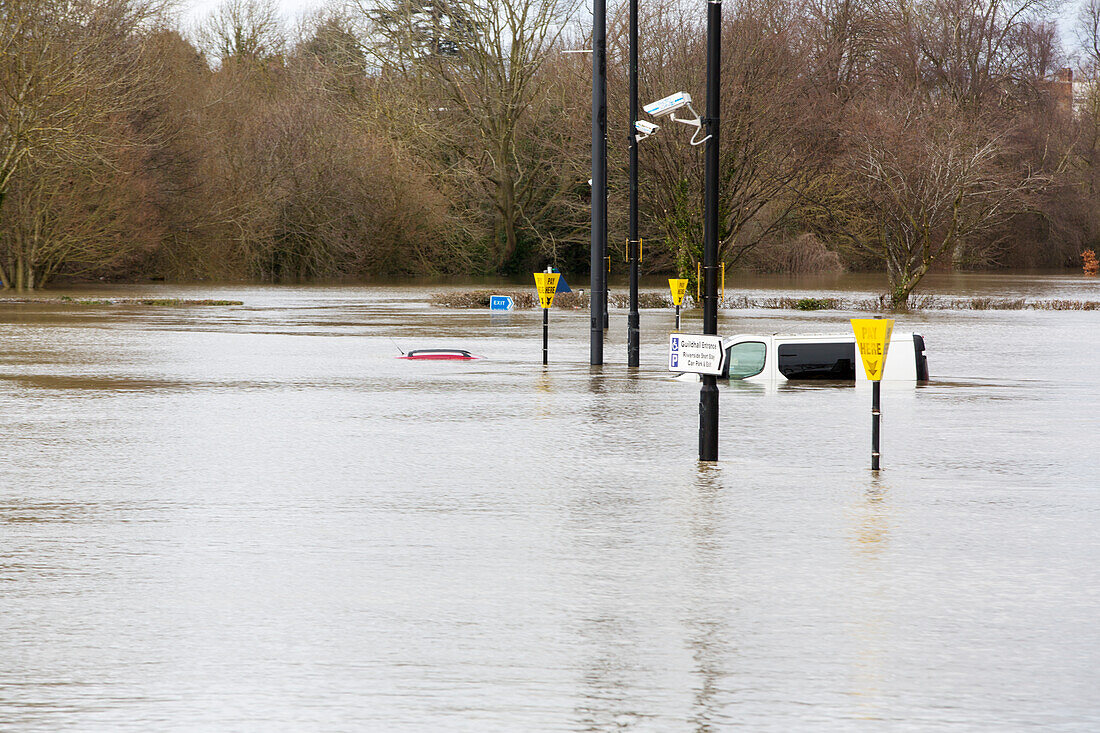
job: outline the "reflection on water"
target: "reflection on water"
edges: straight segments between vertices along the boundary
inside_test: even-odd
[[[860,503],[854,539],[857,552],[869,556],[878,556],[887,548],[889,537],[889,515],[890,509],[887,500],[888,491],[879,477],[876,475],[871,478],[869,487],[863,492],[863,497]]]
[[[736,652],[731,641],[731,631],[725,615],[712,611],[713,595],[723,584],[722,566],[734,559],[722,544],[723,516],[721,509],[723,489],[721,467],[700,462],[692,499],[691,535],[693,547],[692,585],[696,592],[686,630],[693,663],[694,691],[690,721],[694,730],[704,733],[720,730],[733,722],[723,711],[721,699],[726,666],[736,660]]]
[[[889,716],[889,705],[884,688],[889,640],[888,630],[891,624],[888,559],[891,515],[888,489],[879,476],[873,475],[851,512],[853,520],[852,545],[857,557],[856,577],[867,593],[868,601],[858,608],[852,624],[853,639],[857,652],[851,672],[851,691],[856,707],[855,717],[862,720],[881,721]]]
[[[1097,312],[921,312],[898,319],[926,337],[933,380],[926,387],[883,390],[883,472],[869,473],[869,391],[847,385],[722,385],[719,463],[697,463],[699,384],[668,380],[664,359],[673,310],[642,312],[642,368],[626,369],[626,312],[612,311],[603,367],[588,366],[588,314],[554,311],[548,368],[541,366],[541,313],[494,314],[433,308],[428,295],[459,284],[262,288],[108,288],[67,295],[235,299],[246,305],[214,309],[22,305],[0,307],[0,590],[0,729],[16,731],[224,730],[671,731],[775,730],[1092,730],[1100,727],[1098,607],[1100,572],[1097,364]],[[995,274],[933,277],[928,287],[951,294],[1100,299],[1095,280]],[[722,332],[846,332],[848,312],[723,311]],[[869,275],[819,282],[754,278],[735,283],[747,292],[875,292]],[[398,348],[466,348],[485,360],[417,363],[396,359]]]

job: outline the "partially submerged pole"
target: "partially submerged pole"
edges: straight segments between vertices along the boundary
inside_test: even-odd
[[[635,126],[638,116],[638,0],[630,0],[629,9],[629,109],[630,118],[628,130],[629,138],[629,220],[628,237],[629,279],[628,348],[628,367],[638,367],[640,359],[640,322],[638,297],[639,277],[640,243],[638,237],[638,140]]]
[[[540,306],[543,310],[543,366],[548,365],[548,314],[554,299],[560,277],[559,273],[553,272],[552,268],[548,267],[545,273],[534,272],[534,277]]]
[[[872,436],[871,469],[877,472],[880,468],[881,380],[883,376],[894,324],[893,319],[885,319],[877,316],[872,319],[852,319],[851,321],[858,349],[867,379],[872,382]]]
[[[603,365],[603,344],[606,313],[606,282],[605,267],[607,224],[606,138],[607,114],[606,87],[606,0],[593,0],[593,77],[592,100],[592,135],[591,168],[592,172],[591,203],[590,344],[590,365]]]
[[[675,330],[679,331],[681,327],[681,304],[689,283],[688,279],[680,278],[670,278],[669,281],[670,292],[676,315]]]
[[[709,0],[707,14],[707,80],[706,123],[708,136],[705,154],[705,207],[703,272],[705,281],[703,318],[705,335],[717,335],[718,237],[719,98],[721,39],[721,0]],[[699,461],[718,461],[718,435],[719,399],[716,375],[703,374],[700,398]]]
[[[881,406],[881,382],[877,380],[872,382],[872,445],[871,468],[874,472],[880,470],[880,428]]]

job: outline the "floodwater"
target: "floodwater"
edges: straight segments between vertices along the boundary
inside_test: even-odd
[[[245,305],[225,308],[7,304],[0,314],[0,731],[976,731],[1094,731],[1100,729],[1100,312],[928,311],[900,317],[896,328],[924,333],[933,380],[926,386],[883,389],[883,471],[869,472],[870,389],[834,386],[722,386],[720,461],[697,463],[698,387],[669,379],[664,369],[672,311],[643,311],[642,369],[625,368],[625,311],[612,311],[604,368],[588,366],[588,313],[552,311],[549,368],[541,366],[541,313],[441,310],[428,304],[429,294],[456,286],[130,287],[48,295],[234,298]],[[998,275],[934,278],[928,289],[946,293],[1100,300],[1100,283],[1081,277]],[[723,311],[720,332],[846,332],[852,312]],[[750,295],[874,291],[878,283],[851,277],[826,283],[731,279],[731,291]],[[398,348],[464,347],[487,358],[472,363],[397,360]],[[697,312],[688,312],[683,330],[700,330]]]

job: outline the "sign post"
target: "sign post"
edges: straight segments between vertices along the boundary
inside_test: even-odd
[[[676,323],[675,328],[678,332],[681,326],[680,315],[681,304],[689,283],[688,279],[668,279],[672,300],[676,309]]]
[[[533,273],[540,302],[540,306],[543,310],[543,365],[548,365],[548,314],[557,290],[558,281],[560,277],[560,273],[547,272],[543,273]]]
[[[871,470],[876,471],[880,470],[880,448],[881,382],[894,322],[893,319],[874,318],[876,319],[850,319],[866,375],[872,383],[872,441]]]

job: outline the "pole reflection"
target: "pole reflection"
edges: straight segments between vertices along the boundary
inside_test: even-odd
[[[691,587],[694,591],[685,621],[688,642],[693,662],[692,675],[695,679],[690,722],[697,733],[712,733],[722,728],[720,692],[722,688],[722,680],[730,674],[726,666],[736,653],[729,621],[730,606],[722,601],[730,581],[724,572],[731,554],[722,542],[723,513],[720,502],[725,491],[722,470],[719,464],[700,462],[697,469],[690,519],[692,574]]]
[[[604,609],[609,612],[582,621],[579,631],[585,648],[590,651],[583,663],[581,696],[574,710],[582,731],[600,731],[626,729],[644,718],[645,714],[635,707],[641,702],[633,693],[637,687],[635,679],[640,663],[638,645],[643,643],[639,630],[632,621],[613,609]]]
[[[879,476],[872,476],[851,510],[850,545],[855,557],[856,587],[863,590],[855,596],[852,627],[854,639],[850,692],[856,704],[855,717],[870,720],[881,719],[889,710],[883,687],[888,662],[892,609],[889,592],[892,579],[888,559],[890,549],[893,511],[889,501],[889,489]]]
[[[854,548],[857,553],[870,557],[879,557],[889,548],[891,508],[887,500],[889,492],[887,487],[878,476],[871,476],[869,485],[864,491],[861,500],[853,513],[855,524],[852,535]]]

